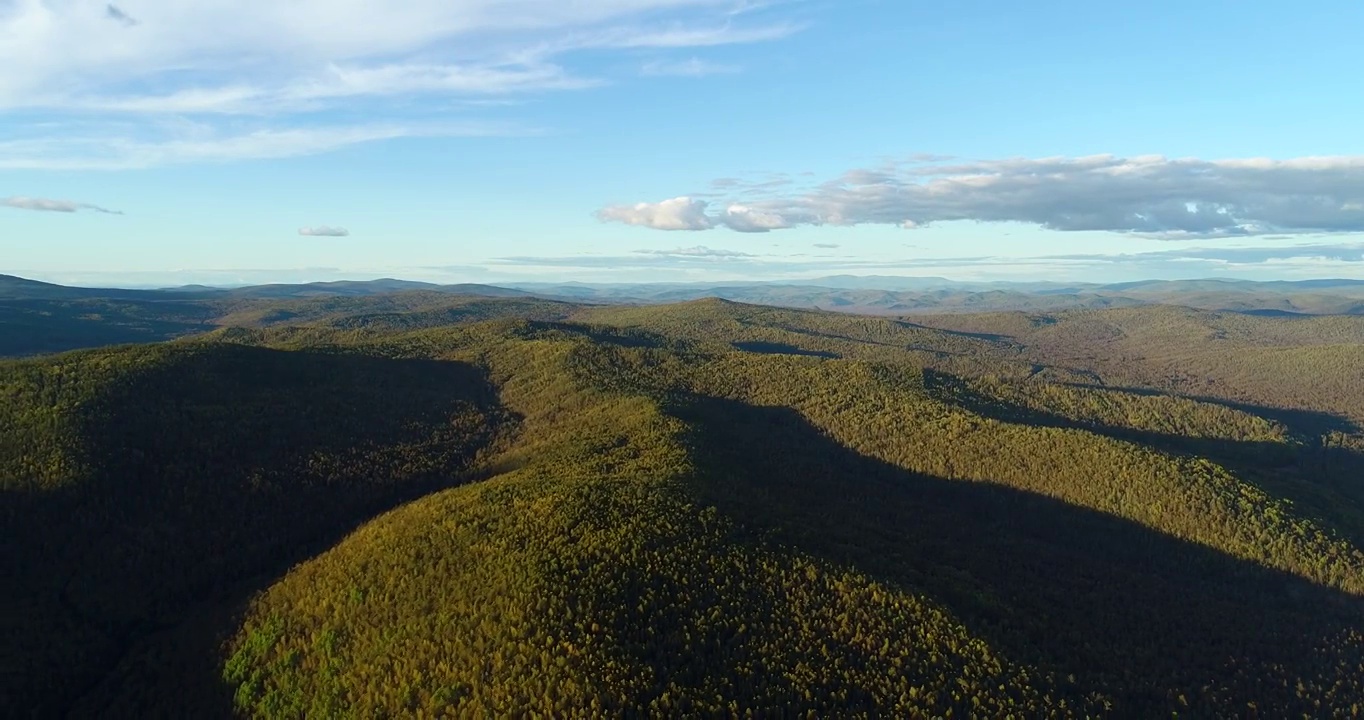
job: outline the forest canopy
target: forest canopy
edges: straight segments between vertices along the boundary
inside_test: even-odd
[[[333,300],[323,321],[251,321],[182,340],[0,362],[0,518],[16,571],[1,591],[0,691],[25,716],[361,717],[465,714],[539,717],[764,715],[773,712],[915,717],[1357,717],[1364,702],[1364,400],[1364,324],[1352,317],[1264,318],[1168,307],[903,319],[772,308],[714,300],[650,307],[575,307],[522,298],[483,299],[437,310],[425,301]]]

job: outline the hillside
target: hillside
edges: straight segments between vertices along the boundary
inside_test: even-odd
[[[1050,368],[1065,368],[1114,385],[1125,385],[1297,411],[1299,416],[1320,412],[1349,418],[1352,423],[1364,423],[1364,364],[1364,316],[1270,317],[1172,307],[1156,307],[1099,312],[1009,313],[920,318],[922,324],[949,331],[1003,336],[1024,348],[1023,357]],[[1333,424],[1324,417],[1314,425]]]
[[[469,295],[432,291],[411,291],[377,295],[333,293],[295,296],[214,293],[208,296],[153,293],[151,299],[90,296],[55,299],[0,299],[0,356],[17,357],[112,345],[164,341],[206,333],[224,327],[264,328],[276,325],[408,329],[503,317],[563,318],[578,308],[571,304],[519,295]]]
[[[475,368],[458,364],[277,351],[230,345],[134,347],[0,366],[0,425],[0,466],[4,535],[17,563],[0,593],[5,642],[0,657],[6,703],[45,717],[96,686],[147,636],[175,626],[190,612],[239,596],[243,589],[334,541],[374,512],[458,480],[503,424],[487,384]]]
[[[0,350],[0,357],[16,357],[117,344],[164,341],[233,326],[312,325],[414,329],[496,317],[567,319],[579,308],[606,305],[664,305],[712,298],[759,305],[927,320],[933,316],[1001,312],[1051,314],[1093,310],[1182,307],[1225,314],[1291,319],[1306,316],[1364,316],[1364,281],[1342,280],[1259,282],[1225,280],[1149,281],[1106,285],[1087,283],[965,283],[936,278],[834,276],[797,281],[704,284],[698,283],[593,284],[573,283],[523,283],[508,287],[480,284],[447,285],[391,279],[216,288],[199,285],[157,290],[74,288],[0,275]]]
[[[175,343],[99,350],[0,364],[0,422],[16,430],[0,437],[5,537],[14,538],[20,570],[4,594],[3,694],[36,716],[409,716],[423,714],[568,717],[764,715],[779,711],[905,717],[1355,717],[1364,701],[1364,510],[1357,362],[1364,335],[1352,317],[1291,320],[1163,308],[894,320],[702,300],[673,306],[590,308],[484,300],[437,310],[413,295],[409,305],[365,309],[334,298],[289,319],[243,315],[242,326]]]

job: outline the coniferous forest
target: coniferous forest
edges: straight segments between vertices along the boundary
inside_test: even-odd
[[[706,300],[659,306],[589,306],[522,298],[385,295],[250,306],[176,341],[102,347],[0,361],[0,532],[6,556],[0,599],[0,691],[6,717],[529,717],[1356,718],[1364,708],[1364,316],[1275,317],[1167,306],[877,318]],[[5,348],[13,356],[47,352],[54,341],[10,325]],[[148,304],[139,323],[203,321],[179,304],[172,319]]]

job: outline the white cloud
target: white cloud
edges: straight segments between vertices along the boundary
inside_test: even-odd
[[[349,231],[345,228],[329,226],[302,227],[298,230],[298,234],[302,236],[319,237],[345,237],[350,235]]]
[[[647,249],[634,251],[636,254],[660,257],[696,259],[697,258],[722,259],[750,258],[757,257],[752,254],[733,250],[712,248],[705,246],[693,246],[693,247],[670,250]]]
[[[601,209],[597,214],[602,221],[617,222],[660,230],[699,230],[708,229],[713,226],[713,221],[706,214],[707,202],[683,196],[655,203],[640,203],[629,206],[614,206]]]
[[[1287,277],[1364,277],[1364,240],[1357,242],[1279,246],[1222,248],[1207,247],[1120,254],[1083,254],[1020,256],[981,255],[946,257],[857,258],[799,254],[759,255],[702,246],[664,250],[642,250],[624,255],[524,256],[495,258],[490,263],[507,271],[549,271],[560,273],[572,267],[577,278],[589,270],[637,276],[638,271],[673,272],[699,280],[737,279],[749,281],[770,277],[795,277],[808,274],[865,273],[900,275],[944,274],[954,279],[1078,280],[1087,282],[1163,278],[1258,277],[1262,279],[1283,279]]]
[[[721,219],[724,224],[734,230],[741,232],[765,232],[776,229],[790,228],[791,224],[781,215],[776,212],[758,209],[740,204],[731,204],[726,209]]]
[[[598,218],[607,222],[616,222],[662,230],[704,230],[719,226],[725,226],[740,232],[762,232],[791,227],[791,223],[776,212],[758,209],[736,203],[728,205],[722,213],[712,216],[707,213],[709,202],[688,196],[683,196],[655,203],[609,206],[598,211]]]
[[[950,163],[945,160],[917,160],[889,170],[852,170],[836,180],[798,190],[763,183],[718,185],[734,196],[745,197],[718,214],[694,213],[682,229],[701,230],[722,226],[741,231],[764,231],[804,225],[884,224],[912,229],[947,221],[1023,222],[1061,231],[1106,231],[1178,238],[1259,235],[1286,232],[1348,232],[1364,230],[1364,156],[1220,160],[1172,159],[1156,156],[1125,158],[1104,155],[1074,158],[1014,159]],[[623,221],[607,213],[602,219]]]
[[[1145,263],[1186,261],[1190,260],[1216,262],[1231,265],[1254,265],[1280,261],[1313,260],[1355,263],[1364,263],[1364,242],[1359,243],[1313,244],[1259,247],[1209,248],[1192,248],[1112,255],[1082,254],[1043,256],[1044,260],[1073,260],[1112,263]]]
[[[111,210],[92,204],[61,200],[17,196],[13,197],[0,198],[0,206],[18,209],[48,212],[69,213],[74,213],[84,210],[107,214],[124,214],[120,211]]]
[[[582,89],[612,80],[579,72],[575,50],[680,49],[766,41],[784,37],[800,29],[762,12],[735,13],[742,0],[409,0],[394,3],[377,0],[123,0],[0,0],[0,113],[20,111],[38,121],[13,120],[14,137],[43,141],[59,139],[41,132],[41,123],[64,118],[104,119],[112,124],[87,138],[93,144],[113,145],[135,141],[150,145],[177,138],[130,137],[112,126],[118,116],[189,115],[214,124],[219,135],[235,134],[231,118],[211,119],[215,115],[253,116],[269,122],[262,132],[277,133],[311,129],[320,110],[342,109],[369,124],[411,124],[418,109],[432,104],[385,102],[393,97],[439,101],[447,109],[453,101],[511,94]],[[31,157],[19,164],[0,142],[0,166],[38,165]]]
[[[736,66],[715,63],[696,58],[691,58],[684,61],[652,61],[645,64],[641,69],[641,75],[649,76],[701,77],[710,75],[738,73],[740,69]]]
[[[125,136],[109,137],[78,135],[29,140],[0,141],[0,169],[86,170],[118,170],[190,163],[206,163],[256,159],[276,159],[323,153],[351,145],[401,138],[428,137],[470,137],[535,134],[537,129],[502,125],[469,123],[465,124],[394,124],[267,129],[221,134],[214,126],[170,124],[160,130],[155,141]]]

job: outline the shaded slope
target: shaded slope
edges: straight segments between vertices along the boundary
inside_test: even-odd
[[[1364,557],[1348,516],[1308,502],[1294,476],[1250,466],[1303,457],[1297,414],[1042,381],[1064,375],[991,327],[935,329],[909,323],[703,301],[673,308],[589,309],[590,324],[512,319],[399,332],[333,327],[227,329],[214,336],[224,344],[135,348],[6,365],[0,418],[21,431],[0,441],[9,528],[32,549],[10,607],[30,602],[57,654],[45,656],[35,635],[14,646],[40,662],[116,660],[114,672],[75,706],[79,714],[211,716],[236,710],[259,716],[408,716],[420,711],[499,715],[708,715],[797,708],[832,714],[1024,716],[1347,716],[1361,699]],[[213,640],[234,602],[261,588],[222,659]],[[25,687],[43,708],[66,707],[75,684]],[[74,565],[78,582],[67,586],[38,566],[48,556]],[[62,544],[88,524],[94,539],[71,556]],[[515,437],[493,432],[509,415],[517,417]],[[435,490],[368,523],[364,517]],[[443,490],[469,476],[488,480]]]
[[[580,309],[578,305],[526,296],[513,290],[495,294],[496,288],[452,286],[432,291],[412,291],[372,294],[385,286],[366,286],[352,294],[321,293],[272,297],[269,293],[140,291],[105,291],[55,287],[72,292],[7,298],[0,287],[0,357],[19,357],[114,345],[165,341],[225,327],[263,328],[289,326],[324,327],[371,332],[396,331],[440,327],[499,318],[565,319]]]
[[[503,417],[485,380],[472,368],[458,364],[284,352],[227,345],[142,347],[68,355],[44,361],[0,364],[1,424],[10,429],[0,441],[0,485],[3,489],[3,534],[17,566],[0,594],[4,606],[3,695],[40,718],[53,715],[90,691],[117,666],[141,638],[177,624],[188,609],[245,597],[252,583],[267,578],[367,517],[404,499],[456,481],[493,438]]]
[[[333,550],[299,568],[258,600],[226,667],[241,706],[254,716],[325,715],[340,717],[439,711],[506,716],[681,715],[807,709],[822,713],[878,708],[903,714],[1062,708],[1049,683],[1000,658],[934,604],[860,574],[747,536],[735,520],[696,504],[696,476],[685,426],[661,412],[653,399],[566,383],[565,365],[579,348],[564,342],[532,341],[489,357],[496,367],[518,367],[503,394],[526,418],[525,441],[501,462],[516,469],[489,481],[422,499],[368,525]],[[562,406],[546,402],[543,392],[553,392]]]
[[[915,371],[870,363],[751,353],[680,354],[671,349],[578,336],[562,325],[551,335],[464,350],[484,358],[510,406],[527,417],[522,441],[498,462],[511,471],[485,483],[431,496],[385,517],[297,571],[259,598],[226,666],[240,705],[256,715],[450,711],[495,714],[698,714],[807,708],[821,715],[838,712],[1049,716],[1189,714],[1324,714],[1361,698],[1360,553],[1224,469],[1082,430],[1024,426],[984,418],[928,395]],[[1274,431],[1247,418],[1249,433]]]
[[[0,299],[0,357],[37,355],[90,347],[163,341],[212,329],[215,312],[212,307],[192,301],[67,298],[63,299]]]
[[[1106,697],[1106,710],[1123,717],[1151,717],[1191,711],[1196,716],[1226,715],[1252,701],[1265,718],[1310,713],[1361,697],[1364,643],[1357,621],[1364,603],[1288,574],[1267,569],[1108,515],[990,483],[961,483],[915,474],[845,449],[792,410],[701,397],[679,406],[678,415],[691,420],[702,455],[707,500],[778,542],[806,550],[827,561],[853,567],[893,586],[913,587],[952,612],[1000,653],[1072,680],[1071,693]],[[892,643],[917,642],[917,637],[897,637]]]
[[[0,274],[0,299],[9,300],[25,299],[58,300],[87,299],[132,299],[149,300],[164,299],[161,291],[149,290],[130,290],[126,289],[73,287],[39,281],[13,276]]]

